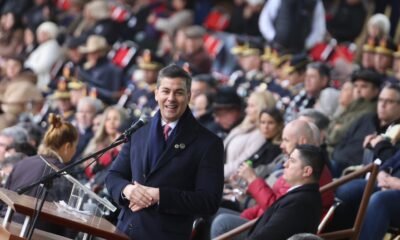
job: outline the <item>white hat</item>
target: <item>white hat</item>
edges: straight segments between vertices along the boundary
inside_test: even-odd
[[[48,34],[51,39],[55,39],[57,37],[58,33],[59,30],[57,25],[55,23],[47,21],[48,22],[42,22],[44,23],[40,24],[36,31],[37,33],[42,32],[44,32]]]

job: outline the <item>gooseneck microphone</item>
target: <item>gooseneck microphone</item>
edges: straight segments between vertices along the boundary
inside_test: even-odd
[[[145,125],[148,121],[147,118],[141,117],[140,119],[135,122],[120,135],[117,140],[123,139],[124,138],[128,138],[135,132],[140,128]]]

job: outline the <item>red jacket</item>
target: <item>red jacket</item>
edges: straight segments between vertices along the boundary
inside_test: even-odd
[[[247,191],[257,201],[257,205],[246,209],[242,212],[240,216],[247,219],[251,220],[256,218],[262,215],[267,208],[273,204],[276,200],[287,192],[290,186],[281,175],[271,189],[268,185],[263,178],[258,178],[249,184]],[[333,190],[325,192],[322,196],[323,210],[324,216],[334,202],[334,194]],[[322,173],[319,183],[320,186],[324,186],[328,183],[332,182],[332,177],[329,170],[326,166]]]

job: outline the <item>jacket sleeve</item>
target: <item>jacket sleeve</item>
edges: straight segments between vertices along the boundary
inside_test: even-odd
[[[250,184],[247,191],[251,194],[256,201],[259,206],[264,210],[271,206],[276,200],[286,192],[288,188],[286,187],[282,181],[283,178],[280,177],[277,181],[274,186],[274,190],[269,187],[262,178],[258,178],[251,183]],[[277,192],[274,191],[276,188]],[[283,186],[283,188],[281,187],[279,186]]]
[[[210,142],[203,154],[199,163],[195,180],[195,191],[189,191],[179,190],[175,188],[171,188],[163,187],[159,189],[160,193],[160,199],[158,209],[160,212],[174,214],[206,215],[213,215],[217,210],[221,201],[223,186],[223,146],[222,142],[219,138],[215,138],[215,141]]]
[[[106,185],[107,189],[115,202],[122,206],[128,203],[126,200],[122,199],[122,194],[121,196],[123,190],[127,185],[131,183],[130,179],[132,178],[131,167],[131,163],[129,153],[130,155],[130,142],[124,144],[119,154],[114,162],[111,167],[106,178]]]

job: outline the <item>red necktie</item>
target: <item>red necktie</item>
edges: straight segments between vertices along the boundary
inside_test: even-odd
[[[169,134],[169,130],[170,132],[171,128],[167,123],[164,127],[163,132],[165,141],[167,141]]]

